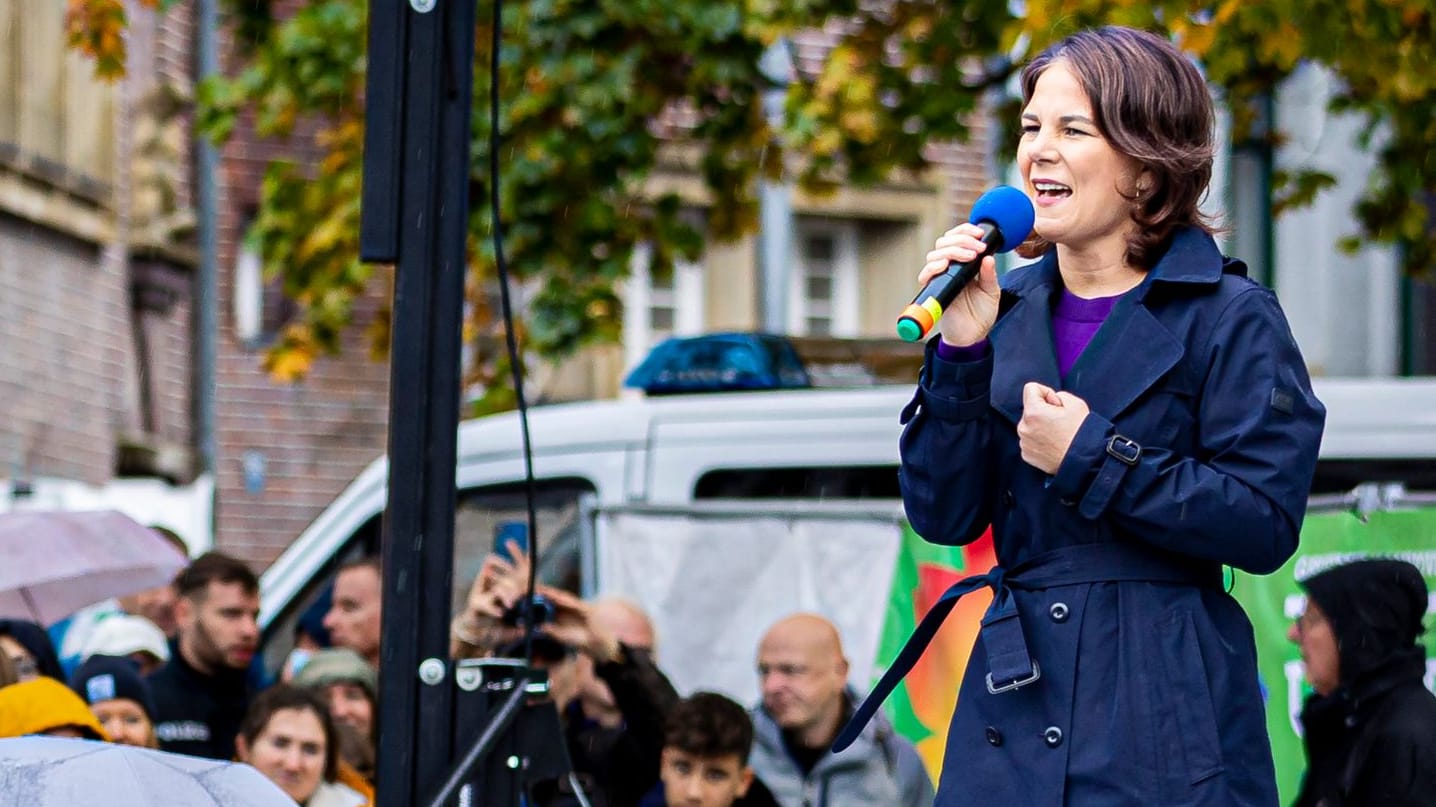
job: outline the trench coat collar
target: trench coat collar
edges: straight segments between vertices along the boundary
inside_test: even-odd
[[[1138,286],[1122,297],[1064,379],[1059,374],[1052,327],[1052,302],[1062,288],[1055,249],[1050,251],[1037,263],[1017,270],[1004,277],[1000,318],[990,333],[995,356],[991,393],[992,406],[1015,424],[1022,414],[1022,387],[1033,380],[1055,389],[1066,390],[1086,401],[1094,412],[1113,420],[1178,363],[1184,354],[1184,344],[1153,315],[1144,302],[1157,284],[1210,285],[1218,283],[1224,273],[1245,273],[1243,264],[1225,261],[1211,236],[1193,227],[1176,230],[1167,250]]]

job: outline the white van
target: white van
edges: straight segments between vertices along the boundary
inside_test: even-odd
[[[592,595],[597,577],[593,514],[605,508],[642,507],[679,509],[740,503],[840,509],[867,506],[898,510],[898,413],[912,395],[911,385],[856,389],[697,394],[534,407],[529,411],[537,485],[541,579]],[[1345,493],[1363,482],[1398,482],[1412,489],[1436,490],[1436,381],[1396,379],[1318,379],[1315,390],[1329,411],[1313,495]],[[365,470],[262,576],[262,620],[266,667],[275,670],[290,647],[298,616],[319,596],[342,561],[379,550],[381,516],[386,503],[387,463],[382,457]],[[453,603],[457,607],[485,554],[491,550],[497,525],[524,518],[523,466],[517,414],[509,413],[463,422],[459,430]]]

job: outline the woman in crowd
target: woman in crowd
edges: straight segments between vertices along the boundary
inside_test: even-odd
[[[155,709],[148,684],[141,676],[137,665],[130,658],[95,655],[87,659],[76,671],[71,681],[71,688],[85,700],[94,716],[114,743],[155,749],[159,748],[153,720]]]
[[[256,696],[242,724],[236,745],[238,759],[255,767],[303,807],[361,807],[372,804],[373,794],[339,782],[338,740],[334,724],[323,701],[311,691],[286,685],[278,685]]]
[[[14,619],[0,619],[0,652],[8,656],[20,681],[27,681],[39,676],[47,676],[63,683],[66,679],[54,647],[46,631],[39,625],[30,621]]]
[[[371,666],[355,652],[346,648],[329,648],[316,651],[293,676],[292,685],[313,691],[327,703],[330,714],[340,732],[340,759],[365,778],[373,776],[374,759],[375,727],[377,713],[377,675]]]

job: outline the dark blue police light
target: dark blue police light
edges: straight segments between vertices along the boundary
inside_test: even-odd
[[[652,396],[727,391],[796,389],[812,387],[812,382],[794,347],[783,337],[765,334],[724,333],[684,338],[671,338],[659,344],[625,379],[624,386],[639,389]]]

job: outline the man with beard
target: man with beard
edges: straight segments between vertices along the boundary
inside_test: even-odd
[[[249,704],[250,694],[246,673],[258,645],[259,584],[256,576],[243,561],[212,551],[198,558],[175,578],[177,636],[172,644],[170,661],[151,676],[149,682],[154,695],[156,732],[163,750],[223,760],[233,759],[235,738]]]

